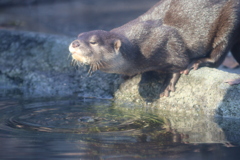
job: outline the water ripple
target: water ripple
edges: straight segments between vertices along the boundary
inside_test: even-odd
[[[69,133],[86,134],[95,133],[114,132],[118,132],[131,131],[141,129],[145,127],[149,124],[139,116],[133,115],[133,114],[118,110],[108,103],[100,104],[86,103],[82,103],[70,105],[65,102],[59,103],[55,103],[52,102],[48,103],[31,103],[22,105],[21,107],[17,106],[17,107],[22,109],[12,112],[10,106],[0,107],[5,110],[5,113],[10,112],[9,116],[5,117],[5,125],[13,129],[19,129],[27,131],[53,132],[62,133]]]

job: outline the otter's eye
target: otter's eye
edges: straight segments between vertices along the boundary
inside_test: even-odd
[[[90,44],[95,45],[98,43],[94,41],[91,42],[89,42]]]

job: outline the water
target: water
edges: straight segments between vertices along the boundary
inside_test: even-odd
[[[219,160],[225,159],[232,160],[240,159],[239,145],[240,143],[239,120],[205,117],[206,116],[193,117],[185,115],[176,115],[169,113],[164,113],[155,109],[141,107],[117,106],[112,101],[98,100],[49,100],[45,101],[41,100],[24,101],[2,100],[0,103],[0,154],[1,160],[8,159],[14,159],[19,160],[24,159],[65,159],[77,160],[84,159],[161,159],[179,159],[200,160],[204,159]]]

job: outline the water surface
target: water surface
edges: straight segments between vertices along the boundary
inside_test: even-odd
[[[185,115],[176,115],[162,112],[156,109],[137,106],[116,106],[113,102],[105,100],[38,100],[26,101],[2,100],[0,103],[0,155],[1,159],[65,159],[147,159],[179,159],[200,160],[204,159],[219,160],[223,159],[234,160],[240,159],[239,144],[240,144],[239,131],[240,120],[231,119],[215,118],[203,116],[193,117]]]

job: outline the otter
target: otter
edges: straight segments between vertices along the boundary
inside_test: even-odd
[[[168,73],[172,75],[168,84],[161,96],[169,96],[169,91],[175,91],[175,86],[181,74],[187,74],[192,69],[197,69],[202,66],[217,67],[221,64],[228,52],[231,51],[236,60],[240,63],[240,0],[161,0],[144,14],[122,26],[113,29],[109,31],[98,30],[86,32],[79,34],[77,39],[72,42],[69,47],[73,59],[77,61],[90,66],[90,72],[98,70],[110,73],[114,73],[131,76],[149,71],[154,71]]]

